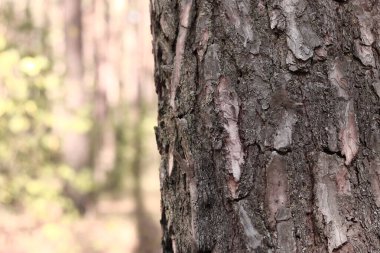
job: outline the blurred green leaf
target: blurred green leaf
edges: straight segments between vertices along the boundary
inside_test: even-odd
[[[48,150],[55,151],[55,152],[59,151],[60,146],[60,142],[58,137],[54,135],[50,134],[47,134],[43,136],[41,140],[44,147],[48,149]]]
[[[44,69],[48,67],[49,62],[47,58],[43,56],[32,57],[28,56],[23,58],[22,58],[20,62],[20,70],[27,75],[33,77],[38,75]]]
[[[49,74],[44,77],[43,81],[38,83],[40,87],[43,87],[49,90],[53,90],[59,88],[61,82],[59,76],[58,76],[54,74]]]
[[[1,187],[0,190],[0,203],[4,204],[8,204],[12,201],[12,197],[13,197],[12,193],[10,192],[6,189],[3,188],[5,187]]]
[[[61,236],[63,235],[62,226],[57,225],[59,224],[51,223],[47,223],[49,224],[45,224],[42,229],[43,234],[49,239],[52,240],[58,240],[63,237]]]
[[[8,126],[11,132],[16,133],[14,134],[20,133],[26,131],[30,128],[30,123],[28,119],[24,116],[20,115],[14,115],[10,120]]]
[[[36,102],[32,100],[29,100],[25,102],[24,107],[25,112],[29,114],[29,115],[33,115],[37,113],[38,112],[38,108]]]
[[[4,50],[6,48],[7,44],[7,42],[4,36],[0,35],[0,51]]]
[[[51,115],[51,119],[50,120],[60,127],[63,131],[68,132],[85,133],[89,131],[92,127],[92,121],[89,119],[83,116],[76,115],[62,115],[56,114],[58,115]]]
[[[5,98],[1,99],[0,100],[0,116],[1,116],[12,111],[14,107],[14,104],[12,100]]]
[[[94,187],[94,182],[92,178],[92,174],[90,170],[88,169],[83,169],[78,173],[73,182],[74,187],[81,192],[84,193],[90,192]]]
[[[3,142],[0,142],[0,160],[5,161],[10,160],[11,156],[11,150],[7,144]]]
[[[43,183],[38,180],[28,180],[25,186],[25,188],[28,194],[33,195],[38,195],[42,193],[46,190],[43,184]]]
[[[70,167],[66,165],[62,165],[57,168],[58,175],[62,178],[68,181],[72,181],[75,177],[75,170]]]
[[[9,78],[7,83],[8,87],[8,91],[9,91],[11,96],[15,99],[22,100],[27,100],[29,96],[29,93],[28,84],[27,80],[20,78]]]
[[[19,52],[15,49],[10,49],[0,53],[0,67],[1,65],[0,72],[0,76],[8,76],[13,75],[13,69],[19,61],[20,57]]]

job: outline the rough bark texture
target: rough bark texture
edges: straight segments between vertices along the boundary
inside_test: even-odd
[[[277,252],[281,253],[312,252],[380,252],[380,115],[380,82],[378,69],[380,48],[380,1],[353,0],[345,1],[320,0],[156,0],[151,2],[152,28],[155,62],[155,80],[159,103],[159,116],[156,131],[158,147],[162,158],[160,169],[162,205],[163,252]]]

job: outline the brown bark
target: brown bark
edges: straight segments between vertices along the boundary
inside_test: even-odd
[[[156,0],[151,2],[152,28],[155,63],[155,80],[159,103],[159,115],[156,133],[158,146],[162,159],[160,170],[162,205],[163,252],[330,252],[379,252],[380,178],[379,54],[380,46],[380,9],[378,1],[360,0],[342,1],[272,0],[177,0]]]

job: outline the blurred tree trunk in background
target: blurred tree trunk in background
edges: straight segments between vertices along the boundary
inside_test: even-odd
[[[146,166],[144,157],[147,152],[145,144],[146,138],[144,131],[144,121],[147,116],[146,110],[151,103],[147,101],[153,94],[143,89],[152,82],[148,62],[149,55],[145,55],[149,42],[145,33],[146,28],[142,22],[142,15],[147,15],[146,3],[139,1],[115,1],[93,0],[93,13],[96,24],[93,29],[95,52],[95,98],[94,103],[95,119],[94,158],[94,177],[98,184],[106,184],[112,190],[117,190],[122,172],[118,172],[114,175],[109,174],[114,172],[116,159],[123,159],[127,154],[130,159],[132,191],[136,206],[135,210],[138,238],[141,238],[136,249],[140,253],[151,253],[156,249],[159,232],[155,222],[151,217],[144,204],[143,181],[142,177]],[[121,127],[121,133],[117,134],[124,137],[127,126],[132,133],[127,140],[130,149],[124,149],[116,146],[116,132]],[[117,153],[117,148],[122,151],[131,153],[129,154]]]
[[[90,165],[90,141],[87,127],[82,128],[85,121],[84,119],[89,117],[89,94],[84,81],[84,69],[82,43],[82,0],[63,0],[64,8],[64,26],[65,48],[65,64],[66,68],[64,86],[63,90],[64,94],[64,101],[62,111],[63,126],[58,126],[61,130],[62,155],[64,162],[77,172],[84,169],[88,169]],[[65,186],[65,193],[71,198],[75,205],[82,214],[85,210],[87,205],[87,194],[79,191],[71,182],[67,182]]]
[[[144,118],[146,117],[146,110],[147,108],[143,93],[141,83],[138,87],[137,99],[136,97],[134,108],[136,115],[135,123],[133,129],[134,133],[133,138],[133,148],[135,153],[133,157],[132,165],[133,187],[133,193],[136,205],[135,212],[137,220],[137,226],[138,238],[141,238],[135,251],[137,253],[152,253],[157,251],[156,244],[157,246],[159,232],[158,227],[147,211],[144,204],[143,185],[142,187],[143,182],[142,177],[144,169],[144,157],[146,153],[144,149],[144,139],[145,139],[143,131]]]
[[[94,171],[94,177],[97,183],[103,184],[107,182],[107,177],[111,170],[114,169],[116,156],[116,146],[115,125],[113,119],[112,111],[119,105],[120,76],[117,70],[122,59],[120,59],[122,26],[119,23],[111,22],[120,16],[112,9],[113,5],[113,1],[95,0],[93,2],[94,14],[94,19],[96,23],[93,29],[95,50],[94,54],[95,60],[95,93],[94,108],[95,112],[94,119],[97,123],[95,127],[94,150],[93,149],[94,157],[93,165]],[[125,14],[124,8],[121,8],[121,13]]]
[[[162,160],[160,171],[162,203],[163,252],[273,252],[284,253],[307,252],[332,253],[379,252],[380,212],[380,81],[379,74],[380,30],[379,19],[380,7],[377,1],[356,0],[350,1],[263,0],[251,1],[237,0],[205,1],[183,0],[154,0],[151,7],[155,62],[155,80],[159,103],[159,119],[156,131],[158,145]]]
[[[133,155],[131,167],[133,180],[133,193],[136,205],[135,212],[137,220],[137,227],[138,237],[141,238],[135,251],[137,253],[150,253],[157,252],[157,247],[159,240],[159,229],[155,220],[153,220],[148,211],[144,202],[145,197],[143,193],[144,187],[144,181],[142,177],[147,170],[151,159],[145,159],[148,155],[146,147],[147,137],[144,133],[144,122],[147,117],[147,110],[151,104],[152,94],[146,90],[148,85],[151,81],[149,60],[150,55],[145,54],[150,53],[144,50],[149,42],[145,33],[146,30],[142,22],[143,16],[148,14],[147,5],[141,1],[127,0],[128,7],[127,20],[130,25],[125,32],[127,43],[124,53],[125,57],[126,73],[124,72],[125,77],[125,82],[123,86],[124,98],[127,102],[129,110],[129,118],[133,125],[133,135],[131,140],[133,147],[132,151]],[[132,82],[138,85],[131,86]]]
[[[64,18],[65,28],[65,56],[66,66],[65,85],[64,90],[65,94],[64,101],[64,117],[75,122],[75,118],[85,115],[88,109],[88,94],[83,79],[84,72],[82,48],[82,0],[63,0],[65,16]],[[75,126],[71,126],[71,123],[70,126],[63,130],[62,143],[63,160],[76,171],[89,166],[89,138],[87,133],[78,131]]]

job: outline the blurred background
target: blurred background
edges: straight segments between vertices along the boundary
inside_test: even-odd
[[[156,99],[153,82],[153,68],[149,19],[149,0],[0,0],[0,253],[97,253],[160,252],[160,231],[159,226],[160,200],[158,175],[159,159],[156,147],[153,128],[156,122]]]

